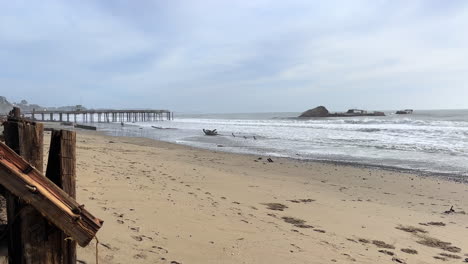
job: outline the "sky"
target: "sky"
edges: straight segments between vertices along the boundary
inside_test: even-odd
[[[241,112],[299,112],[322,104],[333,110],[360,108],[372,110],[409,108],[420,109],[451,109],[468,108],[468,1],[414,0],[329,0],[325,1],[303,0],[184,0],[135,1],[117,0],[66,0],[16,1],[0,0],[0,94],[12,101],[18,101],[22,99],[45,106],[53,106],[82,104],[90,108],[139,108],[168,109],[179,112],[216,113]]]

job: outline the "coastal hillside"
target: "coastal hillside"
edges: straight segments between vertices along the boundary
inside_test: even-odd
[[[0,114],[5,113],[6,113],[11,110],[13,106],[4,96],[0,96]]]
[[[23,99],[19,103],[13,102],[9,102],[6,97],[2,96],[0,96],[0,114],[6,114],[14,107],[18,107],[20,108],[22,112],[26,112],[33,111],[34,108],[36,111],[45,110],[58,110],[69,111],[74,110],[78,107],[83,110],[86,110],[86,108],[82,106],[67,106],[53,107],[49,107],[41,106],[37,104],[31,104],[27,101]]]

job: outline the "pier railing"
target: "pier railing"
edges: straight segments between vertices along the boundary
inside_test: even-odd
[[[80,118],[79,122],[88,123],[101,122],[147,122],[169,120],[173,120],[174,116],[174,113],[168,110],[92,110],[70,111],[50,110],[52,111],[34,111],[24,113],[24,117],[30,117],[32,120],[65,122],[77,122]]]

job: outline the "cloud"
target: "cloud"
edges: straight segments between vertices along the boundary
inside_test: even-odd
[[[443,4],[439,1],[274,1],[270,0],[246,1],[59,1],[48,0],[40,2],[12,1],[2,3],[0,11],[0,79],[1,93],[15,100],[25,99],[47,105],[76,104],[80,103],[93,107],[136,107],[169,108],[179,111],[243,112],[260,111],[299,111],[317,104],[327,104],[334,108],[346,108],[352,105],[367,108],[398,108],[402,107],[427,108],[468,108],[468,103],[460,98],[468,96],[467,82],[468,38],[463,32],[468,26],[468,4],[463,1],[451,1]],[[418,100],[424,92],[424,100]]]

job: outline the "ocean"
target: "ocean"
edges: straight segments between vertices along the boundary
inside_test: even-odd
[[[301,113],[267,113],[176,115],[175,120],[167,121],[133,123],[122,126],[99,124],[99,129],[111,135],[122,136],[143,137],[212,150],[254,154],[266,157],[286,157],[295,159],[350,163],[359,165],[384,167],[405,170],[419,171],[423,174],[432,174],[445,175],[455,180],[466,181],[468,177],[468,110],[416,110],[412,115],[396,115],[386,110],[387,117],[345,117],[302,119],[295,118]],[[219,136],[205,136],[201,129],[217,129]]]

